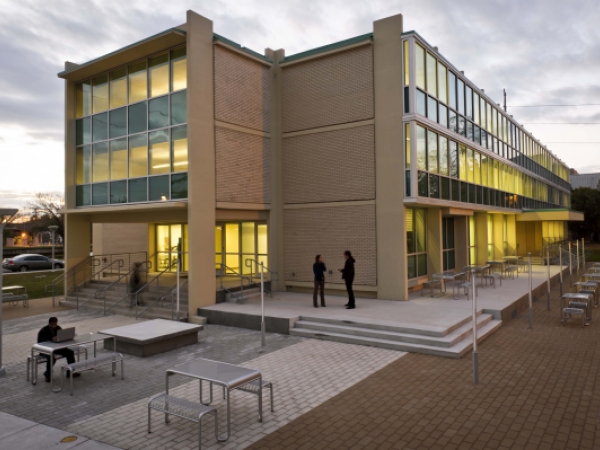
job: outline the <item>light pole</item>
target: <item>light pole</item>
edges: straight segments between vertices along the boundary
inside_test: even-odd
[[[51,232],[51,237],[52,243],[51,241],[52,249],[52,266],[51,270],[55,272],[55,234],[57,230],[59,227],[55,225],[52,225],[48,227]]]
[[[17,209],[9,208],[0,208],[0,262],[3,261],[3,233],[5,224],[19,211]],[[0,289],[0,378],[6,377],[6,372],[2,364],[2,294],[2,290]],[[3,267],[0,271],[0,288],[3,286]]]

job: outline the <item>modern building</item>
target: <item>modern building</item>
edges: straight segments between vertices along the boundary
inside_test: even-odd
[[[600,173],[591,173],[581,174],[575,173],[577,174],[571,174],[570,179],[572,189],[575,189],[585,187],[595,189],[600,189]]]
[[[404,31],[401,14],[374,22],[373,32],[287,57],[282,49],[256,53],[214,33],[211,21],[189,10],[185,23],[81,65],[68,62],[59,76],[65,80],[66,252],[68,268],[88,257],[92,223],[96,253],[147,251],[157,270],[173,269],[180,237],[182,241],[183,270],[189,273],[189,311],[215,303],[216,272],[247,274],[246,260],[260,261],[280,276],[274,290],[312,290],[312,265],[316,254],[322,254],[330,270],[327,289],[342,294],[345,288],[336,269],[343,265],[343,250],[350,249],[356,257],[355,288],[359,296],[406,301],[409,293],[434,273],[507,255],[539,253],[544,238],[564,239],[568,220],[582,220],[582,214],[570,211],[569,168],[414,31]]]

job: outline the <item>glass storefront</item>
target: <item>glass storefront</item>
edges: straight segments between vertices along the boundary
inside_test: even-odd
[[[188,224],[171,224],[169,225],[156,225],[156,271],[161,272],[167,270],[167,271],[176,272],[177,268],[178,255],[179,251],[178,247],[181,243],[181,250],[183,258],[182,265],[182,271],[187,273],[188,269],[189,259],[188,254],[189,250],[188,241]]]
[[[215,265],[218,272],[223,271],[230,274],[236,273],[241,274],[250,274],[251,267],[246,266],[246,261],[252,259],[259,262],[263,262],[266,268],[268,265],[268,231],[266,223],[254,222],[228,222],[226,223],[218,223],[215,228]]]

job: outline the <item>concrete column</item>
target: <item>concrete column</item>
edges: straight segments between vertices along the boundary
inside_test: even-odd
[[[65,238],[64,249],[65,271],[70,269],[82,261],[90,255],[91,233],[91,225],[90,216],[85,214],[72,214],[67,213],[65,216]]]
[[[187,59],[188,99],[187,103],[189,163],[188,178],[188,215],[189,237],[189,316],[196,315],[199,307],[214,304],[216,295],[215,246],[216,193],[215,180],[215,135],[214,110],[213,32],[212,22],[190,10],[187,14]]]
[[[454,229],[455,251],[455,262],[456,270],[459,271],[468,264],[468,249],[469,245],[468,234],[468,224],[469,216],[454,216]]]
[[[378,298],[394,300],[408,300],[408,288],[406,262],[406,228],[403,202],[405,194],[405,158],[403,149],[404,133],[402,124],[403,106],[402,41],[403,21],[401,14],[374,22],[374,74],[375,126],[376,184],[377,275]]]
[[[427,208],[427,272],[429,276],[443,271],[443,255],[442,216],[442,212],[441,208]]]
[[[281,49],[274,51],[266,48],[265,55],[273,61],[273,65],[270,70],[271,84],[271,121],[270,125],[271,143],[271,209],[269,213],[268,229],[269,235],[269,265],[271,269],[277,271],[279,275],[279,282],[272,282],[272,290],[277,291],[285,291],[284,268],[283,191],[283,183],[282,179],[283,169],[282,157],[283,153],[281,102],[281,69],[278,62],[285,58],[285,51]]]
[[[507,214],[507,226],[508,246],[508,250],[510,254],[504,256],[513,256],[516,251],[517,242],[516,221],[516,214]]]
[[[475,238],[477,243],[476,254],[476,264],[485,264],[488,258],[488,250],[487,246],[488,244],[487,221],[488,212],[474,212],[475,220]]]
[[[491,237],[491,241],[494,247],[494,259],[500,259],[504,256],[504,247],[503,243],[504,239],[503,232],[503,226],[504,214],[492,214],[493,226],[493,236]]]
[[[76,205],[76,134],[75,128],[76,124],[76,86],[74,82],[65,79],[65,137],[65,210],[75,209]],[[65,62],[65,70],[74,69],[77,65],[70,62]]]

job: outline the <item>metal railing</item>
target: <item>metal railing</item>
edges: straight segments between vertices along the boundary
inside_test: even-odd
[[[136,319],[140,317],[149,309],[155,305],[160,302],[162,307],[165,299],[170,298],[171,304],[171,320],[175,320],[175,311],[174,306],[175,300],[174,296],[176,295],[177,289],[177,285],[169,291],[156,299],[149,305],[140,312],[138,314],[136,306],[136,316],[135,314]],[[188,284],[189,279],[185,279],[179,286],[180,292],[183,287]],[[187,310],[185,315],[187,318]]]
[[[103,299],[103,311],[105,315],[107,311],[106,308],[106,291],[107,291],[113,288],[117,285],[125,285],[127,291],[130,285],[131,275],[136,272],[140,272],[140,274],[146,274],[147,277],[148,270],[152,265],[150,261],[140,262],[134,263],[133,267],[127,272],[121,275],[114,281],[102,289],[97,290],[94,294],[94,299]],[[121,282],[125,278],[125,283]],[[117,305],[113,305],[110,309]],[[130,294],[127,292],[126,296]]]
[[[146,282],[143,286],[136,291],[131,293],[126,296],[130,298],[130,302],[129,307],[133,308],[135,305],[136,311],[135,315],[137,319],[138,313],[138,309],[139,303],[138,299],[139,293],[146,290],[150,291],[153,283],[156,282],[157,292],[160,286],[160,277],[167,273],[171,273],[170,269],[178,264],[178,261],[174,261],[161,272],[150,280]],[[119,303],[124,300],[125,296],[123,299],[119,300],[118,304]],[[117,305],[115,304],[113,307]]]
[[[236,292],[224,287],[223,282],[223,276],[232,276],[240,279],[240,287],[241,299],[244,300],[244,280],[248,280],[249,283],[252,284],[252,282],[250,278],[246,276],[239,273],[232,268],[222,263],[219,263],[220,270],[218,274],[220,278],[220,289],[230,294],[234,294],[232,293]]]
[[[260,275],[259,268],[261,263],[256,260],[251,258],[247,258],[244,263],[246,267],[250,268],[250,282],[254,284],[253,277],[255,272],[254,267],[256,264],[256,273]],[[279,273],[270,269],[263,265],[263,269],[269,274],[269,280],[271,283],[275,281],[279,281]],[[269,289],[265,289],[272,299],[272,283]]]

